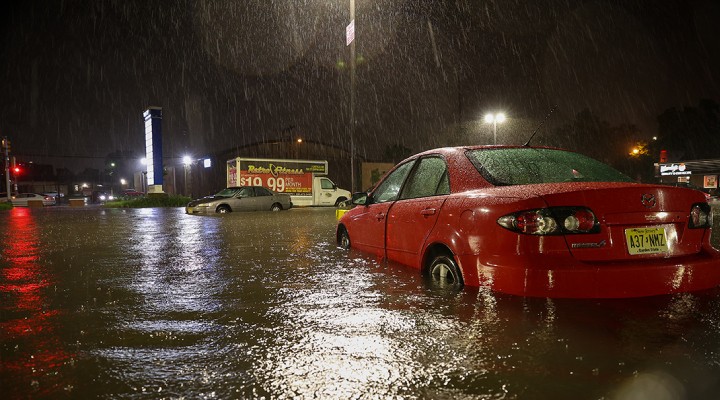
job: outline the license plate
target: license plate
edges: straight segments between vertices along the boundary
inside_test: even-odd
[[[627,248],[630,255],[654,254],[659,253],[664,253],[668,252],[668,247],[666,237],[665,228],[633,228],[625,230]]]

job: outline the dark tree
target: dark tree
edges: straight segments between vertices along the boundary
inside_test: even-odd
[[[141,156],[137,155],[134,151],[122,151],[118,150],[107,155],[105,159],[105,163],[102,175],[103,184],[118,185],[121,178],[131,181],[134,174],[140,170],[139,164]]]
[[[639,139],[640,133],[638,128],[630,124],[614,126],[596,116],[589,109],[585,109],[576,115],[573,121],[556,129],[548,142],[551,145],[560,147],[575,151],[619,168],[630,150],[632,142]]]
[[[658,117],[659,131],[658,144],[661,149],[667,150],[669,161],[675,161],[710,158],[718,158],[720,154],[720,106],[714,100],[701,100],[697,107],[671,108],[666,110]]]

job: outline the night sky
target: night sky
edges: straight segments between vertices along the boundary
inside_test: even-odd
[[[101,167],[106,155],[117,150],[144,154],[142,112],[148,105],[164,108],[164,156],[178,158],[187,153],[198,156],[259,141],[286,138],[292,125],[292,135],[346,147],[350,88],[345,26],[349,21],[348,0],[166,1],[162,0],[72,1],[10,0],[0,6],[2,16],[0,58],[0,135],[8,136],[19,159],[75,169]],[[650,138],[657,130],[656,117],[669,107],[695,106],[703,97],[720,101],[720,2],[669,0],[494,0],[356,0],[358,152],[367,159],[379,159],[386,145],[400,144],[416,151],[443,145],[490,143],[492,133],[481,117],[488,111],[503,110],[511,119],[498,130],[499,142],[522,143],[554,105],[558,106],[546,127],[562,124],[585,108],[613,124],[634,123]]]

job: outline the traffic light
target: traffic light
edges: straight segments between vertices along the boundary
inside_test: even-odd
[[[10,150],[10,146],[11,144],[9,140],[10,139],[4,138],[2,140],[2,148],[7,150],[9,152]]]

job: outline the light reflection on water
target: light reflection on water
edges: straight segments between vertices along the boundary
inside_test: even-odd
[[[630,300],[562,300],[521,298],[468,288],[457,294],[428,291],[416,271],[384,263],[361,253],[341,251],[334,246],[334,210],[300,209],[277,213],[238,213],[220,216],[188,216],[179,209],[102,210],[57,208],[48,210],[18,209],[0,215],[2,241],[0,267],[0,385],[14,397],[36,396],[190,398],[503,398],[542,399],[717,398],[720,388],[720,291]]]
[[[43,232],[32,212],[26,208],[14,208],[6,213],[8,217],[2,225],[4,229],[0,233],[1,241],[3,245],[0,254],[2,261],[0,272],[0,368],[0,379],[3,395],[9,398],[22,395],[23,391],[13,385],[6,385],[18,376],[24,377],[26,385],[37,395],[46,396],[74,387],[74,379],[61,379],[54,374],[56,370],[73,362],[74,355],[66,350],[66,344],[62,343],[59,336],[60,322],[63,312],[52,305],[47,290],[55,284],[54,277],[44,269],[40,259],[45,249],[47,232]]]

